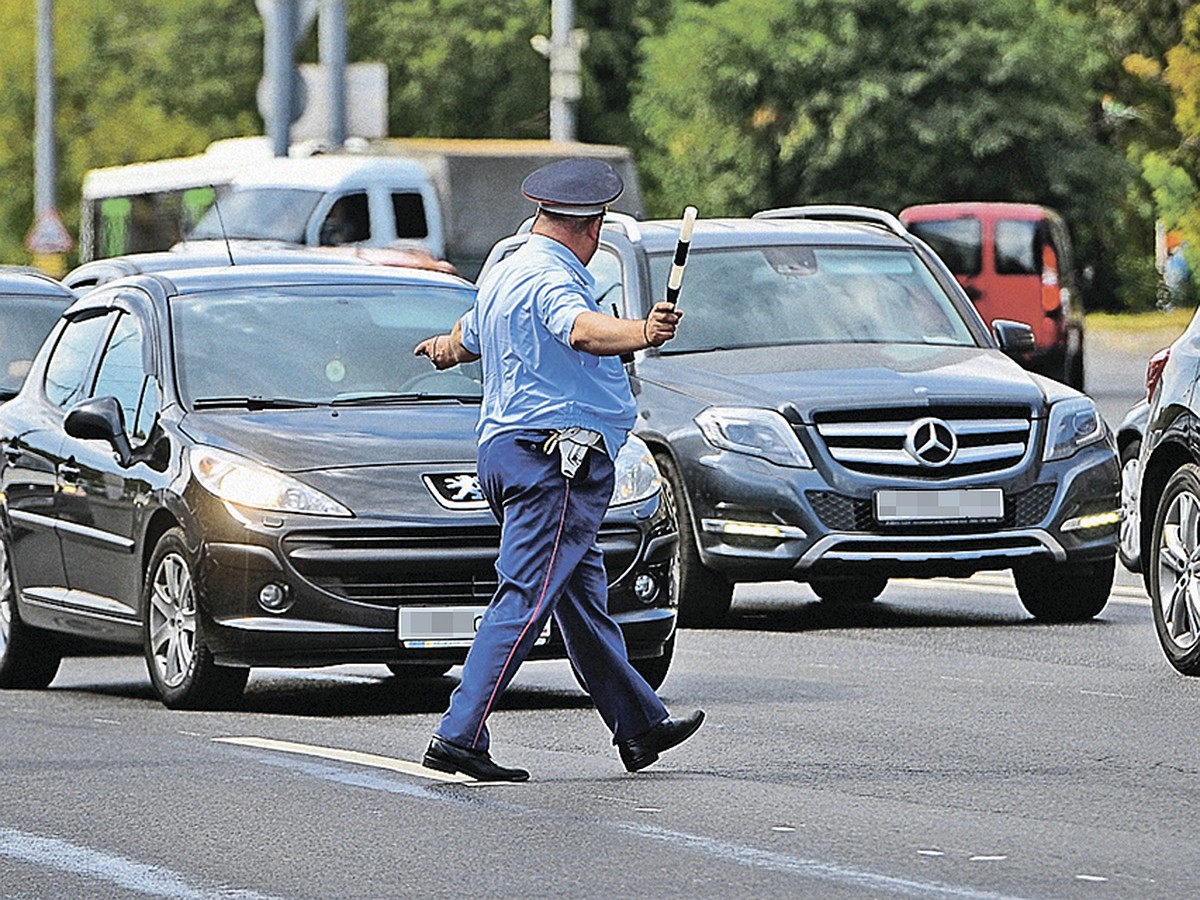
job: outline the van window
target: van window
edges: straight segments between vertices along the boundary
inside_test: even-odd
[[[980,274],[982,259],[982,224],[978,218],[968,217],[943,220],[931,220],[908,223],[908,229],[926,242],[956,275],[974,276]]]
[[[356,243],[369,240],[371,232],[370,227],[368,198],[366,192],[344,195],[334,202],[320,230],[319,241],[322,246],[335,246]]]
[[[995,267],[997,274],[1018,275],[1037,274],[1040,270],[1038,255],[1035,251],[1039,244],[1036,239],[1038,222],[1030,220],[998,220],[995,225]]]
[[[203,216],[189,236],[191,240],[252,239],[278,240],[299,244],[305,243],[306,226],[323,192],[312,190],[267,187],[225,191],[219,195],[218,202]]]
[[[422,196],[418,193],[392,193],[392,203],[395,220],[395,228],[396,236],[401,239],[422,239],[428,237],[428,228]]]

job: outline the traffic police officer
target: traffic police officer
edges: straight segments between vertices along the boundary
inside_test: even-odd
[[[424,765],[440,771],[464,773],[480,780],[527,781],[528,771],[500,766],[490,758],[487,718],[553,614],[570,658],[610,731],[626,768],[633,772],[654,762],[660,753],[690,737],[702,723],[702,711],[672,719],[657,694],[628,662],[622,632],[607,611],[607,579],[597,535],[614,487],[614,460],[635,421],[636,407],[619,355],[671,340],[681,315],[670,303],[658,303],[645,320],[619,319],[601,312],[593,296],[594,278],[585,267],[597,249],[604,211],[623,191],[622,179],[610,165],[597,159],[567,159],[546,165],[526,177],[521,191],[539,207],[529,240],[482,279],[477,301],[449,333],[420,342],[413,353],[428,356],[439,370],[482,357],[484,386],[479,427],[478,472],[482,488],[501,527],[497,590],[485,613],[463,667],[462,678],[424,756]]]

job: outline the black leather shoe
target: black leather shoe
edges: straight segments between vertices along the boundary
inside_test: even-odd
[[[503,781],[522,782],[529,780],[529,771],[517,768],[506,768],[495,763],[487,752],[466,749],[451,743],[435,735],[431,740],[423,759],[423,766],[442,772],[465,774],[479,781]]]
[[[658,725],[639,735],[619,743],[618,748],[621,759],[627,770],[633,772],[647,767],[658,759],[660,753],[678,745],[695,733],[704,720],[704,711],[696,710],[690,715],[681,719],[669,718]]]

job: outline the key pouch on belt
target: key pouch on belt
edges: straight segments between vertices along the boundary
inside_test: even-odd
[[[549,455],[557,450],[560,456],[560,468],[563,475],[570,479],[574,476],[590,449],[601,446],[603,436],[597,432],[577,427],[572,427],[551,433],[543,445],[544,452]]]

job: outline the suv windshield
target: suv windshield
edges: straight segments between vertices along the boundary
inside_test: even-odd
[[[280,188],[261,188],[227,191],[219,196],[217,201],[202,217],[187,237],[191,240],[254,239],[304,243],[306,226],[322,195],[320,191]]]
[[[914,253],[906,250],[827,248],[790,245],[692,251],[680,303],[686,317],[676,338],[661,349],[666,354],[746,347],[849,342],[976,345],[972,333],[949,297]],[[664,297],[672,256],[666,253],[651,258],[654,297]]]
[[[177,382],[183,401],[192,408],[219,407],[274,408],[356,401],[398,402],[429,397],[477,400],[481,393],[481,373],[477,361],[438,373],[425,357],[414,357],[412,348],[424,338],[449,331],[475,298],[472,290],[420,285],[390,286],[329,286],[261,287],[180,296],[172,299],[171,316]]]

